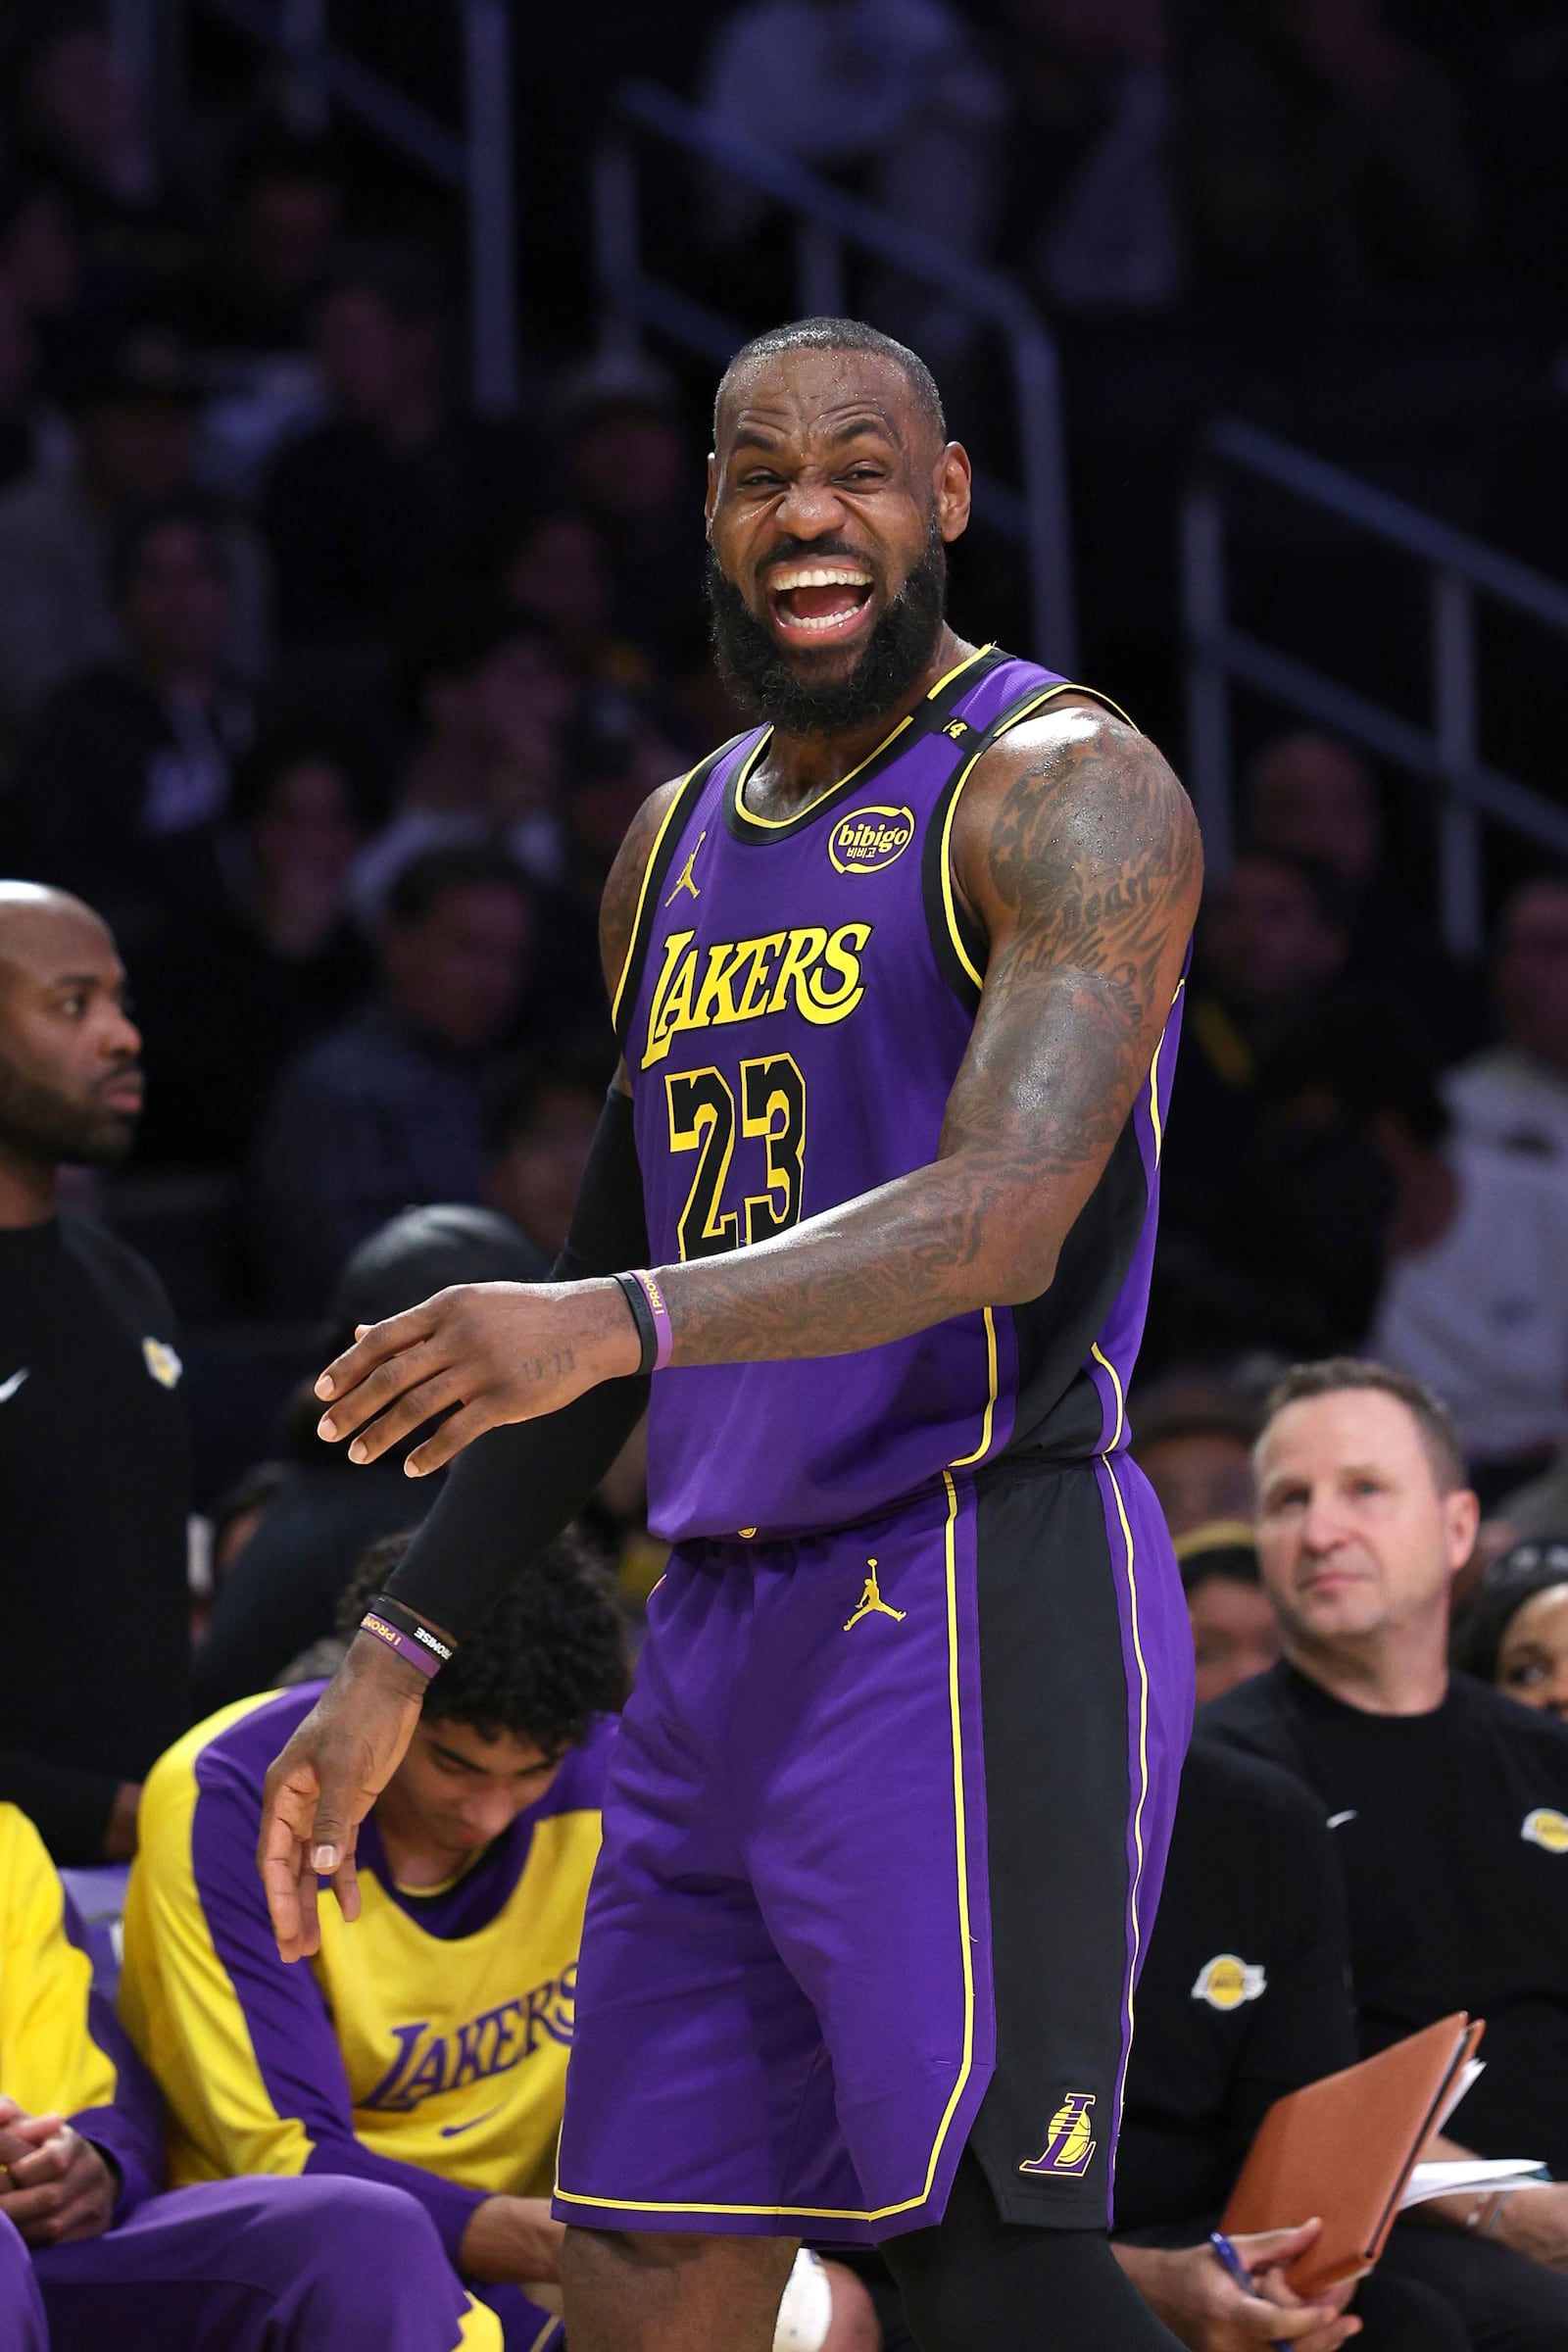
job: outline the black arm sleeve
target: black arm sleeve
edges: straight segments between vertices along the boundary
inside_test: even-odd
[[[645,1375],[601,1384],[556,1414],[485,1434],[457,1458],[438,1500],[386,1589],[393,1596],[462,1641],[508,1578],[547,1545],[580,1509],[609,1469],[646,1407],[651,1383]],[[648,1239],[630,1099],[612,1088],[591,1150],[564,1248],[552,1278],[569,1282],[604,1276],[647,1263]]]

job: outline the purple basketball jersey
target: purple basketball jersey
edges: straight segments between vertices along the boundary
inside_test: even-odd
[[[653,1264],[717,1253],[760,1241],[932,1161],[978,1004],[986,954],[951,891],[948,840],[956,796],[984,749],[1069,687],[1059,675],[987,649],[943,681],[868,760],[796,818],[770,822],[747,812],[744,784],[765,749],[767,729],[750,731],[694,771],[669,810],[651,860],[614,1013],[631,1083]],[[1071,1459],[1125,1443],[1122,1400],[1142,1331],[1152,1250],[1159,1141],[1175,1050],[1175,1007],[1147,1088],[1065,1249],[1050,1294],[1027,1307],[976,1310],[886,1346],[830,1358],[671,1369],[655,1378],[651,1413],[651,1523],[662,1537],[783,1535],[848,1524],[924,1488],[946,1468],[982,1463],[1013,1445]]]

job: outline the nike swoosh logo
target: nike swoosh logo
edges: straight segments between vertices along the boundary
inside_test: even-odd
[[[1328,1817],[1326,1825],[1331,1831],[1357,1819],[1357,1809],[1347,1809]]]
[[[440,2135],[444,2138],[456,2136],[470,2131],[499,2112],[498,2106],[463,2123],[440,2128]]]
[[[17,1393],[29,1376],[29,1368],[22,1368],[0,1384],[0,1403],[7,1401]]]

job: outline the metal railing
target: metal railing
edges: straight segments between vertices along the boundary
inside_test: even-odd
[[[1323,724],[1437,788],[1441,931],[1451,952],[1471,956],[1483,943],[1482,820],[1489,818],[1560,854],[1568,853],[1568,811],[1554,800],[1485,761],[1480,751],[1475,600],[1487,596],[1568,638],[1568,589],[1341,468],[1244,421],[1222,418],[1203,435],[1199,468],[1184,500],[1181,528],[1183,614],[1187,664],[1188,773],[1212,870],[1224,871],[1231,858],[1233,831],[1230,688],[1243,683]],[[1324,515],[1404,553],[1427,572],[1429,598],[1431,721],[1424,727],[1230,623],[1227,594],[1226,477],[1238,474],[1270,484]]]
[[[596,153],[594,176],[595,244],[607,348],[635,350],[646,328],[721,368],[756,327],[740,327],[674,284],[653,274],[645,262],[637,142],[651,140],[769,198],[794,218],[798,295],[802,315],[841,315],[846,308],[845,253],[857,249],[911,281],[937,290],[956,310],[997,332],[1009,355],[1020,468],[1017,487],[977,471],[974,502],[977,517],[1018,542],[1025,552],[1034,652],[1069,673],[1075,655],[1075,622],[1058,367],[1054,339],[1027,297],[1011,281],[918,235],[786,158],[753,145],[712,117],[647,81],[634,81],[616,93],[610,128]],[[701,203],[701,181],[693,179],[693,208]]]
[[[201,0],[208,10],[277,58],[282,70],[284,110],[293,127],[318,130],[333,104],[344,109],[434,179],[464,196],[467,212],[471,332],[471,385],[475,406],[488,414],[506,414],[517,405],[519,365],[515,277],[514,136],[509,0],[459,0],[464,62],[465,122],[456,132],[329,38],[326,0]],[[111,0],[110,24],[119,55],[135,84],[150,99],[184,86],[182,48],[186,7],[165,6],[163,0]]]

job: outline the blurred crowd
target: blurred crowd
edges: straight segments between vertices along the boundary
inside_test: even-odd
[[[336,137],[290,131],[264,75],[159,136],[92,11],[7,11],[0,58],[0,874],[77,894],[97,926],[37,896],[0,905],[0,1443],[14,1631],[49,1668],[17,1691],[0,1754],[0,1804],[24,1806],[57,1863],[122,1864],[147,1833],[143,1787],[160,1751],[170,1851],[185,1842],[209,1713],[331,1670],[355,1565],[429,1506],[393,1459],[358,1472],[316,1438],[311,1379],[352,1333],[454,1281],[544,1278],[560,1250],[614,1056],[598,949],[597,902],[632,811],[735,723],[707,657],[700,514],[705,421],[690,379],[650,358],[587,357],[586,304],[532,335],[515,415],[475,412],[451,224],[411,201],[385,234],[379,185]],[[1130,1422],[1183,1558],[1203,1701],[1268,1690],[1274,1727],[1331,1701],[1525,1755],[1528,1868],[1568,1848],[1568,1735],[1449,1708],[1450,1588],[1459,1666],[1549,1719],[1568,1715],[1568,867],[1495,862],[1484,964],[1446,955],[1431,914],[1432,816],[1349,742],[1243,708],[1236,858],[1204,898],[1165,1147],[1154,1296]],[[674,84],[955,252],[1021,278],[1063,336],[1091,680],[1161,729],[1175,681],[1167,457],[1219,382],[1268,413],[1338,320],[1374,342],[1392,318],[1422,352],[1444,317],[1521,351],[1520,382],[1466,446],[1468,520],[1558,571],[1567,466],[1561,258],[1568,221],[1568,34],[1544,0],[745,0],[725,12],[689,2],[659,27]],[[1421,1997],[1307,2030],[1369,1948],[1327,1898],[1289,1950],[1253,1900],[1268,1867],[1337,1886],[1317,1807],[1209,1760],[1194,1780],[1148,2012],[1169,2016],[1129,2107],[1128,2269],[1190,2345],[1229,2344],[1188,2224],[1221,2200],[1263,2103],[1423,2018]],[[455,1697],[445,1736],[475,1775],[497,1739],[526,1756],[459,1855],[527,1843],[548,1762],[583,1815],[641,1603],[657,1575],[636,1440],[514,1628],[519,1655],[561,1639],[574,1713],[547,1740],[535,1689]],[[1487,2292],[1431,2272],[1418,2235],[1405,2302],[1366,2303],[1369,2346],[1560,2344],[1561,2296],[1493,2333]],[[917,345],[985,444],[1004,406],[962,310],[889,270],[858,290],[881,323]],[[776,220],[742,188],[712,183],[690,259],[735,312],[791,307]],[[411,2159],[464,2279],[548,2286],[539,2184],[448,2209]],[[1326,1633],[1297,1585],[1301,1559],[1361,1546],[1382,1563],[1387,1620]],[[956,571],[954,621],[1026,645],[1013,577],[982,536]],[[1237,2055],[1262,1989],[1201,1987],[1251,1936],[1279,1987],[1279,2063]],[[885,2287],[837,2278],[838,2352],[907,2340]],[[142,2014],[139,2034],[194,2145],[203,2059]],[[1376,581],[1337,578],[1310,550],[1297,591],[1377,637]],[[546,243],[575,250],[585,95],[572,84],[552,136],[575,142]],[[1246,1703],[1210,1726],[1335,1797],[1322,1746],[1280,1755]],[[435,1874],[441,1805],[415,1777],[383,1824]],[[1396,1535],[1365,1535],[1344,1395],[1359,1397],[1371,1485],[1400,1498]],[[1523,2050],[1568,2069],[1560,1940]],[[355,2173],[373,2086],[348,2075],[322,2129]],[[279,2146],[322,2085],[268,2078],[254,2097]],[[1488,2154],[1553,2154],[1528,2104],[1476,2131]],[[1568,2216],[1514,2251],[1562,2287]],[[539,1959],[542,2049],[575,1944]],[[290,2168],[214,2139],[203,2177]],[[551,2342],[548,2301],[510,2309],[507,2344]],[[1285,1431],[1311,1507],[1268,1499]],[[650,63],[647,12],[608,10],[630,63]],[[146,1894],[141,1965],[175,1981],[160,1933]],[[1257,1872],[1202,1878],[1233,1836]],[[1184,2176],[1172,2148],[1202,2125],[1203,2165]],[[1449,1995],[1475,2000],[1456,1924]],[[57,1899],[31,1844],[9,1868]],[[266,1757],[236,1717],[244,1773]]]

